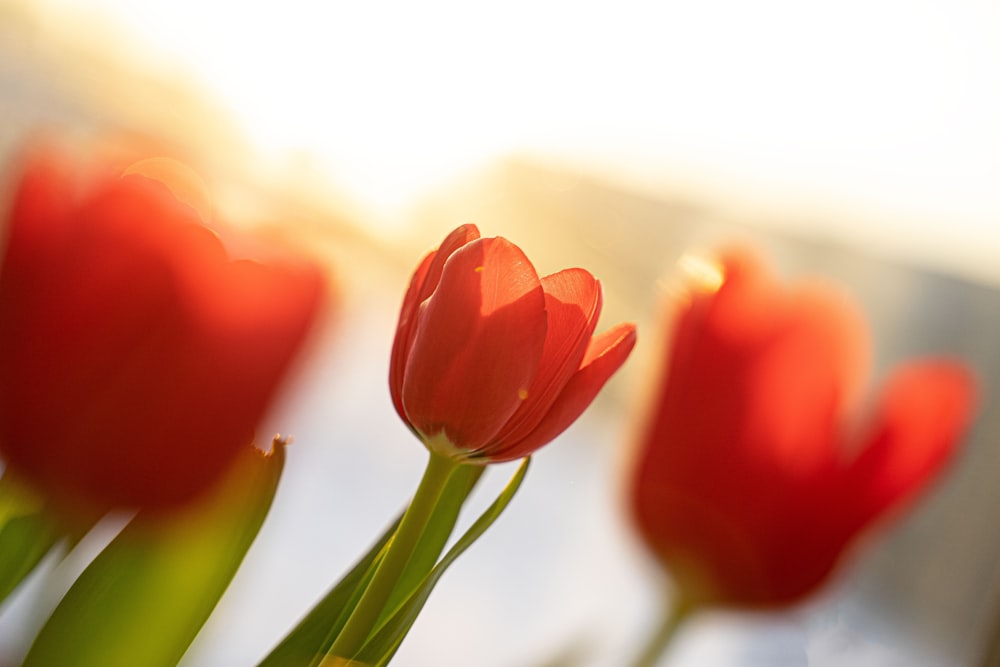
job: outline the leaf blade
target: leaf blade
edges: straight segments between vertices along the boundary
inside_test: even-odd
[[[313,667],[322,662],[346,621],[364,586],[378,564],[378,556],[391,539],[400,522],[399,517],[381,536],[362,558],[330,590],[257,667]],[[390,609],[404,601],[435,564],[453,530],[462,506],[483,472],[481,466],[465,466],[457,470],[449,479],[417,548],[420,556],[407,565],[386,607]]]
[[[25,660],[24,667],[101,665],[105,667],[169,667],[177,664],[223,594],[264,521],[276,491],[284,463],[284,443],[276,439],[271,455],[251,449],[238,460],[230,475],[210,495],[189,508],[168,517],[138,514],[78,578],[39,633]]]
[[[0,603],[25,579],[63,535],[54,517],[46,511],[43,501],[17,479],[8,469],[0,478]]]
[[[359,560],[327,593],[260,663],[257,667],[307,667],[320,660],[346,620],[344,613],[348,608],[358,589],[368,578],[399,523],[398,518]]]
[[[527,473],[530,457],[525,457],[513,476],[497,498],[459,539],[426,576],[419,586],[406,601],[373,635],[352,659],[365,666],[380,667],[387,665],[401,644],[444,572],[496,521],[512,500]]]

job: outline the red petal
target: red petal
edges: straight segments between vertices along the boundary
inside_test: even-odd
[[[866,521],[888,507],[910,497],[931,481],[954,454],[970,422],[975,401],[975,383],[967,370],[959,364],[941,360],[907,364],[891,376],[884,389],[876,418],[865,447],[852,467],[846,481],[856,510],[855,519],[860,522]]]
[[[844,293],[822,283],[800,283],[790,288],[776,281],[752,252],[731,249],[715,269],[723,280],[710,291],[693,289],[690,301],[680,313],[674,336],[668,384],[680,388],[670,399],[673,419],[698,428],[703,447],[720,447],[717,466],[732,466],[735,471],[745,468],[743,457],[801,477],[813,473],[840,455],[831,445],[840,418],[861,392],[869,355],[869,341],[863,315]],[[715,460],[708,455],[682,458],[703,462]],[[679,424],[657,428],[678,429]]]
[[[520,441],[537,426],[572,376],[579,368],[599,318],[602,302],[600,283],[588,272],[582,269],[568,269],[541,279],[546,299],[547,332],[545,346],[537,375],[520,407],[493,440],[501,447],[503,443]]]
[[[402,400],[403,378],[407,359],[417,327],[417,313],[421,303],[429,297],[437,286],[446,260],[457,250],[472,241],[479,238],[479,231],[475,225],[467,224],[459,227],[451,232],[437,249],[426,255],[412,276],[401,310],[391,354],[390,367],[390,389],[393,402],[398,414],[406,421]]]
[[[392,401],[397,412],[402,419],[406,420],[405,414],[402,403],[402,387],[406,362],[416,325],[416,315],[419,304],[419,297],[429,268],[437,253],[436,249],[426,255],[416,269],[412,277],[402,305],[390,358],[389,382]]]
[[[69,217],[72,207],[73,181],[64,166],[45,152],[37,151],[27,156],[12,204],[6,232],[7,236],[4,261],[0,271],[4,277],[3,287],[16,287],[29,276],[44,278],[44,273],[39,270],[39,263],[72,251],[73,230]]]
[[[162,508],[187,500],[210,485],[252,438],[252,432],[320,306],[324,280],[318,268],[264,265],[253,262],[230,262],[217,238],[197,221],[194,211],[176,201],[163,185],[135,175],[95,182],[91,193],[75,193],[78,182],[59,177],[59,170],[30,167],[21,196],[32,205],[15,207],[11,216],[12,240],[25,238],[19,232],[38,232],[37,244],[10,243],[6,255],[36,262],[34,283],[15,282],[5,261],[0,286],[0,442],[7,459],[53,494],[84,504]],[[33,227],[39,215],[57,221],[42,233]],[[40,191],[54,200],[44,205],[31,201]]]
[[[418,324],[404,374],[402,397],[408,422],[427,437],[443,431],[453,445],[471,450],[490,440],[521,403],[519,394],[530,387],[538,369],[545,340],[546,326],[544,293],[534,268],[520,249],[502,238],[475,240],[455,252],[445,265],[439,285],[418,316]]]
[[[540,422],[523,440],[510,443],[488,457],[493,461],[507,461],[527,456],[559,435],[575,421],[590,404],[607,381],[622,366],[636,343],[636,326],[628,322],[616,326],[592,339],[580,368],[571,378],[552,406]]]
[[[775,298],[767,312],[773,323],[770,332],[753,348],[746,348],[748,362],[740,379],[745,385],[745,418],[743,436],[753,448],[755,457],[764,457],[787,475],[803,477],[827,468],[846,453],[832,446],[841,418],[859,396],[867,368],[869,338],[862,313],[842,292],[821,284],[802,284],[793,291],[775,286]]]
[[[923,486],[949,455],[968,417],[971,389],[967,376],[957,366],[926,366],[893,380],[868,447],[852,466],[845,461],[848,454],[838,436],[867,365],[868,345],[864,322],[843,294],[815,284],[788,288],[774,281],[755,259],[730,252],[719,275],[724,278],[711,294],[694,294],[679,316],[668,363],[637,461],[632,497],[637,521],[652,548],[671,566],[686,596],[717,602],[748,605],[785,604],[814,590],[829,573],[846,544],[863,525],[891,503]]]

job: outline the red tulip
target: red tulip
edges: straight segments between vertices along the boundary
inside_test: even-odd
[[[890,375],[872,412],[860,414],[856,402],[866,369],[868,337],[861,315],[840,292],[818,284],[780,285],[750,256],[733,252],[705,275],[708,279],[681,306],[662,381],[641,440],[630,496],[634,516],[645,541],[675,576],[681,596],[691,604],[770,606],[794,602],[820,587],[851,540],[869,524],[919,493],[939,474],[956,449],[971,415],[974,391],[972,377],[961,365],[943,360],[922,360],[905,365]]]
[[[175,198],[163,184],[137,174],[84,173],[64,156],[38,149],[24,164],[6,221],[8,236],[0,277],[0,451],[7,465],[62,505],[99,511],[120,506],[166,509],[191,499],[212,485],[252,441],[253,431],[319,311],[325,282],[319,268],[302,262],[266,264],[247,260],[230,261],[218,238],[202,224],[194,210]]]
[[[437,250],[427,255],[416,270],[403,303],[391,358],[390,387],[396,410],[431,450],[468,461],[505,461],[525,457],[557,436],[579,417],[611,375],[622,365],[635,343],[635,326],[621,323],[603,334],[593,336],[602,305],[601,284],[584,269],[568,269],[540,279],[524,252],[502,237],[481,239],[477,227],[468,224],[453,231]]]

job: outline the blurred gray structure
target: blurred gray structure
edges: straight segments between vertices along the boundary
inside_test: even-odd
[[[626,372],[636,374],[658,343],[642,336],[654,330],[660,286],[682,254],[736,242],[750,243],[762,250],[784,277],[815,276],[841,285],[860,302],[868,317],[874,342],[876,368],[868,391],[875,392],[879,381],[893,365],[915,357],[943,355],[959,359],[976,369],[981,389],[979,414],[963,454],[935,490],[884,537],[859,556],[846,595],[855,600],[870,624],[892,634],[898,631],[941,652],[943,664],[974,664],[987,633],[1000,632],[1000,533],[995,526],[1000,470],[1000,416],[992,406],[1000,371],[1000,291],[992,287],[890,261],[864,249],[765,231],[765,221],[719,218],[710,203],[670,197],[655,199],[617,188],[590,177],[514,159],[468,187],[456,204],[454,197],[424,210],[430,220],[471,219],[492,232],[500,230],[526,247],[543,250],[530,256],[555,268],[574,263],[591,268],[605,283],[608,321],[641,318],[641,347]]]

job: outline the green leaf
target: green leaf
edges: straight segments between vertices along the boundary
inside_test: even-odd
[[[455,470],[445,485],[430,520],[426,526],[405,569],[397,582],[384,610],[377,623],[379,625],[406,600],[410,597],[437,562],[453,532],[463,505],[485,470],[485,465],[463,465]]]
[[[169,667],[177,664],[222,596],[258,532],[271,505],[284,463],[284,442],[276,438],[271,455],[249,447],[225,480],[208,496],[170,515],[138,514],[77,579],[38,635],[24,663],[24,667],[136,667]]]
[[[261,663],[259,667],[313,667],[321,662],[346,622],[373,573],[383,551],[398,527],[401,519],[397,519],[357,563]],[[392,608],[392,599],[405,600],[434,566],[453,530],[461,507],[483,472],[482,466],[462,466],[449,478],[429,522],[418,543],[415,554],[402,574],[387,608]]]
[[[43,513],[10,518],[0,530],[0,602],[2,602],[38,564],[61,537],[51,518]]]
[[[376,667],[387,665],[395,653],[422,609],[434,588],[448,567],[485,533],[506,508],[519,488],[527,472],[530,457],[526,457],[499,496],[462,536],[424,578],[419,586],[389,620],[381,626],[352,660],[362,665]]]
[[[4,600],[37,565],[60,538],[62,534],[54,518],[45,509],[42,500],[15,479],[9,470],[0,479],[0,603]]]
[[[359,561],[352,568],[299,623],[260,664],[259,667],[307,667],[320,661],[342,627],[360,592],[370,576],[382,553],[400,523],[398,518]]]

